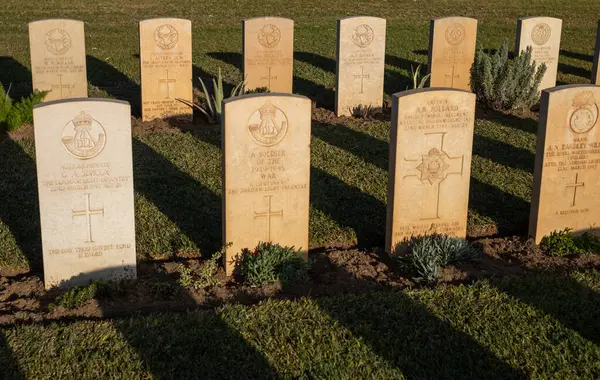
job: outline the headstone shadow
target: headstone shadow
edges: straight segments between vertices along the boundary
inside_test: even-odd
[[[12,380],[20,380],[25,379],[25,376],[21,373],[19,369],[18,362],[14,356],[3,333],[2,329],[0,329],[0,375],[3,379]]]
[[[107,93],[114,98],[120,100],[128,101],[131,106],[132,114],[137,117],[141,117],[141,86],[131,79],[126,75],[107,62],[92,56],[86,55],[87,67],[87,72],[88,80],[91,84]]]
[[[580,60],[584,61],[593,62],[593,55],[565,50],[561,49],[560,51],[560,55],[563,56]]]
[[[358,247],[382,246],[384,242],[386,215],[386,205],[381,201],[353,186],[347,184],[335,176],[315,167],[311,167],[310,190],[310,206],[326,214],[341,226],[351,228],[356,234]]]
[[[336,74],[336,63],[335,59],[328,58],[321,55],[310,52],[294,52],[294,59],[303,62],[307,63],[324,71],[332,74]]]
[[[461,379],[472,378],[517,379],[526,378],[525,374],[504,362],[488,349],[466,334],[454,328],[447,322],[434,315],[419,301],[396,289],[387,288],[384,290],[366,293],[356,296],[346,296],[342,295],[331,298],[317,299],[319,306],[357,338],[366,343],[373,352],[392,366],[400,369],[405,377],[411,379]],[[348,273],[348,277],[354,277],[355,289],[364,288],[366,280],[359,279]]]
[[[514,146],[510,144],[475,133],[474,135],[473,148],[473,154],[491,160],[507,167],[510,167],[532,173],[535,159],[535,154],[526,149]]]
[[[385,58],[385,63],[405,71],[410,74],[405,75],[393,70],[386,69],[385,72],[384,89],[385,93],[391,95],[398,92],[412,89],[413,85],[411,76],[412,70],[416,70],[419,65],[421,66],[420,71],[422,77],[427,74],[427,64],[421,63],[400,57],[394,56],[386,53]]]
[[[31,71],[13,58],[14,57],[0,56],[0,82],[7,92],[9,90],[9,96],[14,99],[19,99],[27,96],[32,93],[32,78]]]
[[[572,75],[580,77],[587,80],[590,80],[591,76],[591,71],[587,69],[582,68],[570,65],[569,64],[559,63],[558,66],[558,72],[567,75]]]
[[[331,110],[333,110],[335,101],[335,93],[333,89],[329,89],[322,85],[301,77],[294,76],[293,81],[293,93],[308,97],[319,107]]]
[[[516,115],[505,113],[487,108],[478,107],[476,110],[476,119],[481,119],[503,125],[504,126],[518,130],[536,135],[538,127],[538,121],[530,117],[526,116],[521,117]]]
[[[225,63],[233,66],[241,72],[243,68],[243,59],[242,55],[238,52],[210,52],[206,54],[212,58],[219,60]]]
[[[39,212],[36,167],[35,160],[26,153],[21,146],[11,139],[7,138],[0,143],[0,219],[7,225],[19,248],[24,255],[32,272],[41,274],[42,268],[42,257]]]
[[[199,247],[203,255],[209,255],[216,251],[221,245],[221,197],[200,184],[197,180],[173,165],[169,160],[138,139],[133,138],[134,174],[135,190],[150,201]],[[178,250],[177,243],[174,241],[173,254]]]

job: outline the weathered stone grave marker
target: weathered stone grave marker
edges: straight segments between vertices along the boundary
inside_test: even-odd
[[[88,88],[86,70],[86,61],[84,23],[81,21],[65,19],[49,19],[29,23],[30,52],[33,90],[49,91],[45,101],[73,98],[88,97]]]
[[[551,232],[570,228],[576,232],[584,232],[591,229],[595,234],[600,235],[600,198],[597,193],[600,188],[600,135],[598,119],[599,113],[600,87],[592,85],[568,85],[545,90],[542,94],[534,171],[534,184],[532,198],[529,229],[529,235],[535,238],[536,243]]]
[[[430,25],[429,56],[428,70],[431,75],[430,80],[430,87],[448,87],[471,91],[470,84],[470,70],[474,60],[476,46],[477,26],[477,19],[462,17],[447,17],[431,20]]]
[[[262,17],[243,20],[243,74],[246,82],[245,89],[252,90],[265,87],[271,92],[292,93],[293,81],[293,55],[294,33],[294,21],[289,19],[276,17]]]
[[[529,46],[532,46],[532,60],[538,64],[545,63],[547,67],[547,70],[540,85],[539,90],[554,87],[556,84],[560,46],[562,23],[561,19],[546,17],[526,17],[519,19],[517,29],[517,36],[516,41],[515,54],[519,54]]]
[[[285,94],[258,94],[230,98],[223,102],[223,118],[222,122],[224,186],[223,210],[224,242],[232,242],[233,246],[227,249],[226,262],[227,274],[231,274],[234,268],[234,260],[243,248],[253,249],[260,241],[270,241],[286,246],[294,246],[298,249],[308,250],[309,187],[310,171],[311,100],[305,97]]]
[[[438,88],[430,88],[402,92],[393,95],[389,170],[386,251],[393,254],[403,253],[407,241],[413,236],[436,233],[462,237],[466,236],[467,210],[468,206],[475,105],[475,94],[461,90]]]
[[[136,272],[131,124],[130,106],[127,102],[96,99],[78,99],[70,101],[58,101],[45,103],[34,108],[34,124],[45,286],[70,285],[85,284],[94,279],[110,279],[135,278]]]
[[[192,64],[192,51],[191,20],[172,18],[161,18],[145,20],[139,23],[140,46],[140,56],[142,91],[142,115],[144,121],[152,120],[156,118],[175,118],[181,120],[191,120],[193,111],[190,107],[177,100],[179,98],[189,102],[193,101]]]
[[[337,83],[335,109],[337,115],[351,115],[354,107],[361,105],[377,107],[382,107],[383,96],[385,52],[386,34],[386,19],[374,17],[348,17],[339,19],[337,25]]]
[[[592,74],[592,78],[591,83],[596,85],[600,85],[600,22],[599,20],[597,31],[595,48],[593,61]]]

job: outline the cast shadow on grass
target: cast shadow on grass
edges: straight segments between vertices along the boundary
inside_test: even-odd
[[[492,185],[483,182],[471,176],[469,195],[469,209],[475,211],[481,216],[489,218],[493,221],[497,228],[497,235],[502,236],[525,234],[527,230],[530,207],[530,202],[524,200],[514,195],[508,193]]]
[[[9,96],[14,99],[19,99],[28,96],[32,91],[32,76],[30,70],[17,61],[12,57],[4,56],[0,56],[0,82],[7,92],[10,86]]]
[[[4,336],[2,329],[0,329],[0,376],[5,379],[18,380],[25,379],[25,376],[20,372],[17,360],[13,354]]]
[[[307,63],[324,71],[332,74],[336,74],[336,63],[335,59],[330,58],[317,54],[309,52],[294,52],[294,59],[303,62]]]
[[[522,170],[531,173],[533,173],[535,154],[523,148],[517,147],[507,143],[475,133],[474,135],[473,148],[473,154],[500,164],[504,166]]]
[[[561,49],[560,51],[560,55],[563,56],[580,60],[589,62],[593,62],[593,55],[585,54],[586,53],[573,52]]]
[[[402,291],[382,285],[378,292],[368,292],[357,295],[339,295],[332,297],[316,299],[320,308],[326,312],[339,324],[351,331],[353,335],[366,343],[373,352],[392,366],[400,369],[405,377],[410,379],[473,378],[496,378],[500,379],[523,378],[524,374],[505,363],[489,350],[481,345],[470,336],[454,328],[447,322],[432,314],[423,304],[409,297]],[[372,281],[358,278],[353,274],[346,271],[344,278],[352,284],[351,289],[365,289],[372,288]]]
[[[205,54],[210,57],[219,60],[225,63],[233,66],[241,72],[243,69],[243,58],[241,53],[237,52],[210,52]]]
[[[40,227],[36,167],[34,159],[27,154],[20,145],[7,137],[0,145],[0,220],[7,225],[26,261],[31,271],[35,273],[41,273],[42,267],[42,259]]]
[[[321,211],[343,227],[351,228],[356,234],[358,247],[382,246],[384,242],[386,214],[386,205],[381,201],[353,186],[347,184],[335,176],[315,167],[311,167],[310,196],[310,203],[312,207]]]
[[[175,166],[166,158],[138,139],[134,138],[133,145],[135,190],[150,201],[199,247],[203,255],[209,255],[216,251],[221,245],[221,197],[201,185],[196,179],[185,173]],[[178,251],[177,243],[173,242],[173,255]]]
[[[335,93],[333,89],[329,89],[322,85],[301,77],[295,76],[293,79],[293,93],[305,96],[311,99],[312,102],[315,103],[317,107],[333,110],[335,102]]]
[[[536,135],[538,127],[538,121],[530,117],[526,116],[521,117],[513,114],[505,113],[482,107],[477,107],[475,114],[476,114],[476,119],[481,119],[502,125],[511,128]]]
[[[572,75],[580,77],[587,80],[590,80],[591,76],[591,71],[583,68],[570,65],[569,64],[559,63],[558,66],[558,72],[567,75]]]
[[[387,54],[385,56],[385,62],[390,65],[402,70],[406,71],[407,75],[393,70],[385,69],[384,92],[387,94],[392,95],[395,93],[412,89],[413,85],[411,76],[412,70],[416,70],[419,65],[422,65],[420,71],[422,76],[427,74],[427,64],[423,64],[418,62]]]
[[[132,114],[137,117],[141,117],[141,86],[131,79],[126,75],[107,62],[92,56],[86,55],[87,70],[88,82],[116,99],[128,101],[131,106]]]

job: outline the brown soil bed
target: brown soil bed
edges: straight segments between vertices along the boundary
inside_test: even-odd
[[[303,296],[316,297],[389,289],[403,289],[422,286],[413,274],[404,271],[380,249],[363,250],[331,248],[313,249],[309,256],[311,264],[309,281],[290,287],[274,284],[261,287],[248,287],[226,278],[221,270],[217,277],[222,284],[206,290],[198,290],[181,287],[178,283],[180,264],[196,270],[201,266],[202,260],[147,262],[138,264],[138,280],[123,283],[108,294],[88,302],[82,307],[67,309],[61,306],[54,308],[49,307],[64,290],[55,289],[45,292],[41,277],[36,275],[24,275],[0,278],[0,326],[26,322],[40,322],[64,319],[124,317],[135,314],[163,311],[182,311],[194,308],[211,308],[233,303],[252,304],[268,298],[295,298]],[[566,258],[551,257],[542,252],[532,241],[518,237],[479,239],[474,242],[481,249],[481,253],[474,261],[457,266],[444,269],[442,273],[442,283],[451,284],[469,283],[478,279],[516,275],[523,275],[530,272],[547,272],[562,274],[579,269],[600,268],[600,254],[584,254]]]

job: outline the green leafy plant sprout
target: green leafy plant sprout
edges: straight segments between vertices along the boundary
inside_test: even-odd
[[[179,285],[185,288],[192,288],[196,290],[207,289],[212,287],[221,285],[221,281],[217,277],[220,262],[225,253],[226,249],[230,247],[233,243],[229,243],[217,252],[209,259],[202,263],[198,271],[195,271],[188,267],[182,264],[179,265],[178,270],[180,275],[178,281]]]
[[[202,78],[198,78],[201,84],[204,93],[205,105],[201,105],[179,98],[176,99],[192,108],[197,110],[204,114],[210,123],[216,124],[220,122],[222,113],[222,101],[225,99],[224,94],[224,90],[221,71],[219,67],[217,79],[213,78],[213,95],[210,94]],[[229,97],[233,97],[241,95],[244,93],[245,80],[236,85],[232,90]]]
[[[433,235],[417,236],[412,238],[409,243],[409,251],[406,255],[399,258],[401,265],[407,269],[416,271],[421,279],[428,283],[434,283],[439,281],[442,268],[470,260],[474,258],[477,252],[468,241],[464,239],[438,234]]]
[[[280,281],[284,286],[289,285],[303,281],[308,278],[308,264],[302,255],[301,250],[297,250],[293,247],[283,247],[278,244],[264,242],[260,242],[254,250],[244,249],[236,261],[236,274],[242,278],[243,282],[252,286],[259,286]]]
[[[550,235],[543,237],[540,243],[541,248],[551,256],[562,257],[588,252],[586,253],[600,253],[600,239],[596,236],[588,232],[581,235],[576,236],[572,234],[572,229],[567,228],[563,230],[551,232]]]
[[[423,76],[421,74],[421,64],[419,64],[415,70],[411,64],[411,72],[413,83],[413,89],[419,89],[424,88],[426,84],[428,79],[430,78],[430,74],[427,74]]]
[[[7,131],[15,131],[23,125],[29,123],[29,124],[33,123],[33,106],[42,102],[48,93],[48,91],[35,91],[27,97],[23,98],[17,102],[15,102],[10,98],[9,93],[11,86],[7,91],[0,83],[0,127],[4,127]]]
[[[358,118],[367,119],[371,119],[382,113],[381,107],[377,107],[370,105],[358,104],[360,105],[355,106],[350,109],[352,116]]]

